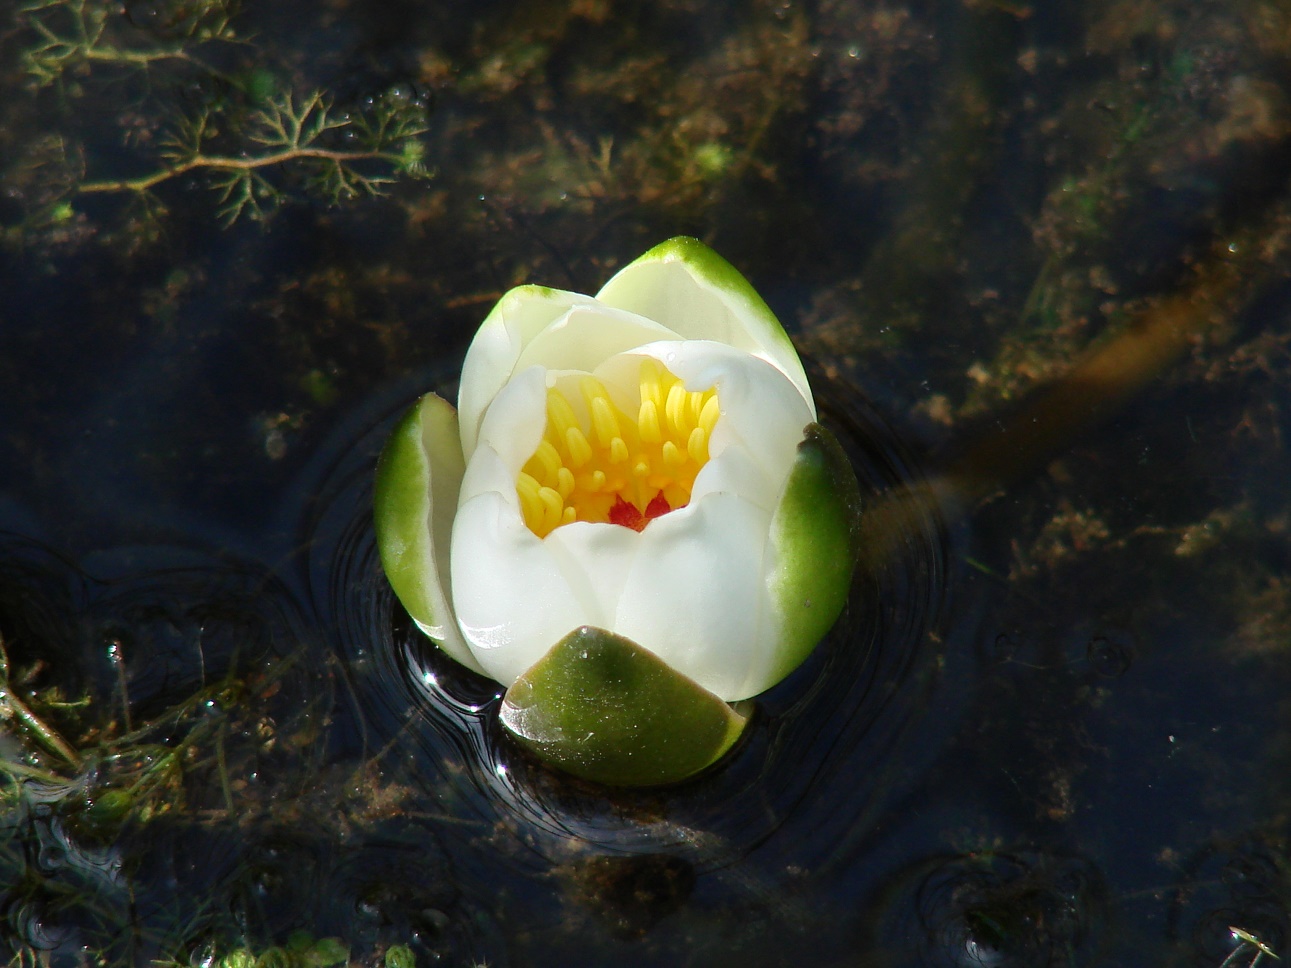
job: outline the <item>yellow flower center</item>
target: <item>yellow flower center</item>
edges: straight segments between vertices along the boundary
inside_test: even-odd
[[[516,487],[526,525],[541,539],[560,526],[577,521],[614,523],[642,531],[651,519],[688,504],[696,475],[709,459],[709,439],[720,414],[716,388],[689,392],[680,380],[654,359],[644,359],[639,370],[639,401],[633,417],[614,404],[600,380],[586,375],[579,384],[588,417],[581,422],[567,398],[556,388],[547,389],[547,421],[543,439],[518,475]]]

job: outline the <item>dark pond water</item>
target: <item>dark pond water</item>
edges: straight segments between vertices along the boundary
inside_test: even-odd
[[[1276,0],[901,3],[566,0],[414,3],[45,0],[0,6],[0,638],[7,660],[0,689],[0,958],[13,965],[476,965],[1247,966],[1291,953],[1290,491],[1287,487],[1291,9]],[[668,791],[610,792],[560,779],[507,745],[494,721],[499,689],[446,663],[412,630],[379,571],[370,518],[373,461],[395,418],[427,388],[452,396],[464,346],[499,294],[527,281],[593,293],[616,268],[665,237],[699,235],[746,273],[785,322],[811,368],[824,419],[848,448],[868,499],[872,543],[842,620],[804,668],[761,698],[749,740],[716,771]]]

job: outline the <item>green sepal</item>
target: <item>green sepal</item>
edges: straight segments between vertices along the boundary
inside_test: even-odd
[[[377,544],[383,568],[397,597],[420,628],[456,660],[477,672],[483,672],[461,635],[452,612],[449,573],[449,546],[464,467],[456,410],[443,399],[432,393],[424,395],[404,416],[385,445],[378,461],[373,506]]]
[[[773,519],[771,537],[779,559],[769,589],[781,620],[781,644],[769,680],[779,682],[802,663],[833,625],[846,603],[858,554],[862,504],[857,479],[848,457],[832,433],[814,422],[806,427],[782,499]]]
[[[687,779],[717,761],[736,742],[747,722],[747,717],[628,638],[591,626],[583,626],[567,635],[515,681],[504,697],[499,719],[512,737],[541,760],[576,777],[607,785],[639,787],[668,784]]]

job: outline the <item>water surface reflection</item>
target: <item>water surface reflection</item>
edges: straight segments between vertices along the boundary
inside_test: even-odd
[[[232,953],[296,962],[552,964],[856,964],[1196,965],[1251,962],[1258,951],[1235,927],[1287,957],[1291,558],[1287,551],[1291,395],[1288,11],[1275,0],[930,3],[553,0],[415,5],[45,2],[5,11],[0,134],[0,633],[8,661],[0,709],[0,961],[216,964]],[[749,740],[723,769],[671,791],[608,794],[555,777],[508,747],[492,723],[498,688],[446,665],[404,622],[377,569],[367,511],[372,463],[391,420],[424,388],[448,389],[472,330],[503,290],[529,280],[590,292],[630,255],[681,231],[701,236],[754,280],[821,371],[823,411],[848,447],[871,498],[874,550],[843,621],[808,665],[765,697]],[[401,136],[409,153],[354,172],[395,178],[384,196],[332,197],[307,158],[265,159],[264,110],[320,92],[351,122],[396,101],[423,130]],[[221,170],[211,156],[258,165],[264,222],[221,223]],[[176,133],[201,131],[203,164],[172,175],[164,152]],[[79,11],[105,17],[95,46],[44,44],[75,29]],[[150,190],[110,187],[160,171]]]

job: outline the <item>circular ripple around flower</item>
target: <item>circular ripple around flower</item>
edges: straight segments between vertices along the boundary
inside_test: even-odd
[[[868,819],[902,792],[896,778],[918,775],[913,756],[927,756],[936,744],[899,744],[925,707],[940,657],[933,640],[943,612],[946,537],[936,508],[915,499],[921,479],[885,424],[859,395],[814,376],[822,420],[837,436],[854,463],[869,514],[892,514],[896,538],[891,555],[858,573],[844,616],[809,660],[787,680],[758,698],[756,717],[735,753],[708,774],[667,790],[621,791],[581,785],[532,761],[505,740],[494,715],[503,688],[449,661],[411,625],[393,597],[381,571],[370,520],[372,464],[399,412],[413,401],[411,393],[334,453],[345,455],[328,471],[310,537],[314,606],[332,620],[374,748],[389,743],[407,758],[422,789],[459,817],[478,820],[482,832],[500,826],[525,845],[514,859],[516,866],[576,863],[595,854],[672,852],[702,871],[725,865],[759,846],[773,845],[786,863],[815,866],[844,863],[864,839]]]

